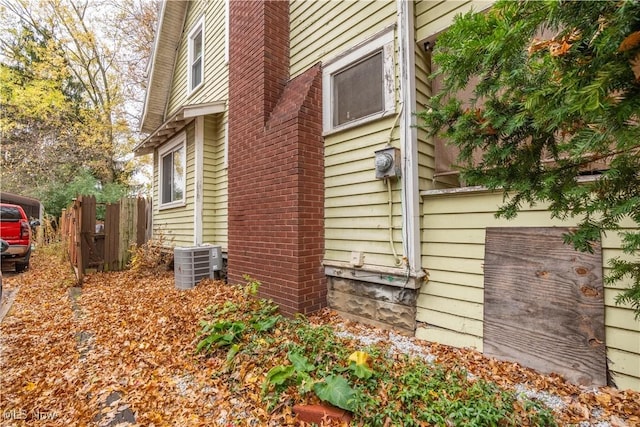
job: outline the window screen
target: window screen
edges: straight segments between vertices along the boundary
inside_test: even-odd
[[[192,54],[191,75],[191,89],[193,89],[199,85],[202,81],[202,41],[202,29],[193,36],[192,43]]]
[[[333,126],[337,126],[384,110],[383,63],[383,54],[381,50],[373,55],[333,75],[333,97],[334,103]]]
[[[164,204],[183,199],[184,191],[184,173],[185,167],[184,150],[182,147],[165,155],[162,159],[162,203]]]

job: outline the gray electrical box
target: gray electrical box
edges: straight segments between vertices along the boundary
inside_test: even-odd
[[[400,178],[401,174],[400,155],[400,149],[392,147],[387,148],[375,151],[375,171],[377,179]]]

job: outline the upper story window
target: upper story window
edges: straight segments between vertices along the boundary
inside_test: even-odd
[[[186,167],[186,135],[182,133],[168,143],[158,151],[159,157],[159,163],[158,167],[159,173],[159,187],[160,209],[184,205],[185,199]]]
[[[204,20],[202,17],[191,31],[188,38],[188,92],[192,93],[202,85],[204,78]]]
[[[377,119],[395,111],[394,45],[394,33],[393,28],[389,28],[336,58],[323,64],[323,132],[328,133],[356,126]]]

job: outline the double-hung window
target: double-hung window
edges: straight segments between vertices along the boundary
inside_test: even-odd
[[[204,20],[200,19],[189,34],[188,41],[188,92],[192,93],[202,85],[204,78]]]
[[[185,197],[186,169],[186,137],[183,132],[158,151],[159,157],[159,188],[160,208],[166,208],[184,205]]]
[[[351,49],[338,57],[323,64],[323,130],[325,134],[361,124],[384,116],[395,111],[394,44],[394,33],[393,28],[388,28],[365,42]]]

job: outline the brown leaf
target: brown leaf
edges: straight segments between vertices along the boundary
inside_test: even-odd
[[[571,46],[567,41],[562,41],[562,43],[557,43],[559,42],[552,43],[549,47],[551,56],[556,57],[562,56],[564,55],[570,50]]]
[[[531,44],[527,50],[529,55],[531,55],[541,50],[545,49],[550,45],[551,41],[549,40],[542,40],[535,38],[534,38]]]
[[[624,52],[634,48],[635,47],[640,45],[640,31],[635,31],[626,37],[621,43],[618,49],[619,52]]]
[[[638,53],[634,59],[630,60],[630,64],[635,77],[636,77],[636,80],[640,81],[640,53]]]
[[[596,395],[596,399],[599,404],[604,407],[609,406],[611,403],[611,395],[604,393],[600,393]]]
[[[609,420],[610,423],[612,427],[627,427],[630,425],[618,417],[614,415],[612,415]]]

